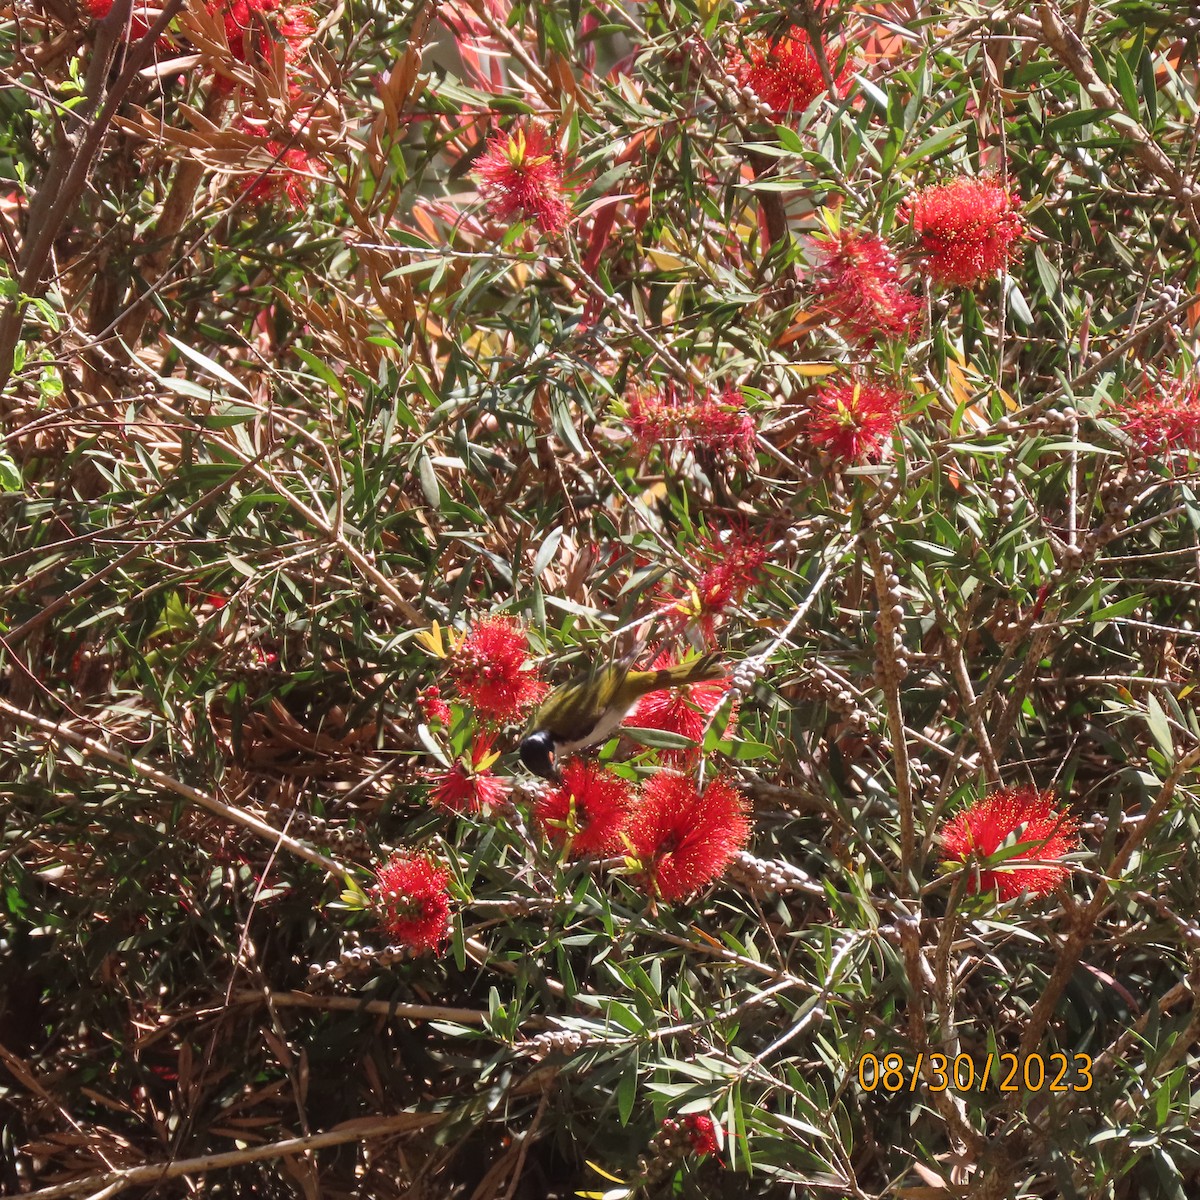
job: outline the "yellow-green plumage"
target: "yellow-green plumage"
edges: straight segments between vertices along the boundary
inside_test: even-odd
[[[670,667],[647,671],[630,670],[627,665],[611,664],[592,675],[566,683],[553,691],[536,711],[530,721],[529,732],[521,743],[521,757],[529,769],[545,777],[554,777],[556,757],[605,740],[614,733],[637,700],[650,692],[722,678],[724,671],[717,654],[708,654]]]

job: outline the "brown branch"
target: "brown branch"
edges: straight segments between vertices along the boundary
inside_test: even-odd
[[[1177,762],[1143,820],[1132,830],[1115,856],[1105,879],[1099,881],[1094,895],[1086,907],[1077,912],[1072,928],[1062,948],[1046,986],[1031,1014],[1021,1041],[1019,1056],[1024,1060],[1037,1050],[1046,1027],[1081,958],[1108,899],[1109,883],[1119,879],[1137,849],[1164,814],[1182,777],[1200,762],[1200,745],[1192,749]]]
[[[488,1013],[479,1010],[363,999],[352,996],[322,996],[293,991],[289,992],[270,992],[269,997],[270,1003],[278,1007],[307,1008],[362,1012],[404,1020],[423,1021],[446,1021],[469,1026],[486,1026],[490,1018]],[[258,990],[241,990],[232,994],[230,1003],[246,1005],[267,1004],[268,997]],[[521,1023],[523,1027],[542,1027],[548,1022],[543,1018],[534,1016]]]
[[[1180,206],[1195,231],[1200,233],[1200,225],[1196,213],[1197,191],[1181,174],[1133,113],[1128,112],[1120,96],[1104,83],[1096,73],[1089,52],[1076,33],[1065,24],[1056,4],[1044,0],[1039,5],[1042,36],[1059,60],[1083,86],[1089,97],[1097,106],[1114,110],[1122,118],[1116,123],[1133,143],[1135,154],[1150,174],[1163,183]]]
[[[877,675],[884,692],[886,712],[891,740],[900,822],[901,863],[899,895],[911,895],[911,880],[916,846],[913,789],[905,728],[900,697],[900,684],[908,669],[903,664],[903,637],[902,618],[894,610],[897,604],[891,581],[894,577],[890,562],[886,563],[873,530],[865,541],[872,572],[879,610],[879,633],[877,645]]]
[[[102,760],[141,777],[178,796],[221,817],[245,828],[264,840],[320,867],[336,878],[347,878],[351,873],[351,868],[269,825],[256,816],[188,785],[146,762],[123,754],[95,739],[21,709],[0,698],[0,711],[19,725],[27,728],[48,747],[66,741],[90,758]]]
[[[167,1180],[255,1162],[289,1157],[328,1147],[419,1130],[444,1121],[446,1115],[433,1113],[402,1113],[374,1119],[354,1119],[326,1132],[228,1152],[122,1169],[58,1184],[26,1194],[29,1200],[56,1200],[86,1191],[111,1196],[130,1187],[156,1185]]]
[[[149,31],[130,49],[120,76],[108,91],[97,115],[90,122],[87,117],[99,103],[121,36],[128,23],[132,0],[119,0],[100,24],[86,81],[84,105],[70,116],[81,123],[73,130],[62,129],[39,189],[30,206],[28,235],[21,251],[19,289],[0,317],[0,389],[10,379],[24,312],[29,300],[38,293],[48,265],[52,246],[69,215],[75,210],[83,194],[89,174],[117,110],[141,70],[150,62],[160,35],[181,8],[184,0],[169,0]]]

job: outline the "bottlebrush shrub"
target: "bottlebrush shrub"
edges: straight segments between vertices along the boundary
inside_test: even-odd
[[[158,47],[122,39],[93,1],[0,9],[0,441],[0,1028],[5,1193],[175,1193],[397,1197],[1088,1197],[1200,1196],[1195,958],[1200,645],[1196,494],[1200,156],[1195,155],[1196,32],[1189,4],[1008,5],[1000,32],[974,5],[824,2],[786,6],[494,0],[363,9],[275,0],[185,0]],[[550,687],[663,653],[716,653],[722,678],[645,696],[549,782],[526,774],[515,749]]]

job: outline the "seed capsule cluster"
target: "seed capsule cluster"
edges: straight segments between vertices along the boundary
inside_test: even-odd
[[[272,800],[266,807],[265,819],[276,828],[286,828],[292,835],[314,843],[327,845],[344,854],[369,854],[371,847],[365,830],[358,826],[352,826],[344,820],[333,821]]]
[[[908,673],[908,659],[903,637],[903,621],[904,617],[903,594],[899,579],[895,572],[893,556],[886,550],[878,554],[877,567],[881,573],[881,579],[877,581],[877,591],[881,598],[881,610],[874,623],[879,647],[874,672],[876,683],[884,689],[896,688]]]
[[[519,1044],[517,1050],[536,1062],[540,1062],[553,1055],[569,1056],[575,1054],[593,1040],[589,1034],[576,1030],[551,1030]]]
[[[313,963],[308,966],[308,978],[310,984],[326,981],[341,981],[353,973],[369,967],[388,967],[412,957],[412,949],[397,945],[386,946],[378,950],[368,945],[358,945],[345,947],[336,959],[331,959],[324,963]]]
[[[762,859],[743,851],[735,856],[728,869],[728,875],[752,894],[761,895],[801,891],[816,895],[824,895],[824,889],[808,873],[785,861]]]
[[[806,694],[820,698],[829,708],[844,718],[857,733],[865,734],[869,728],[870,714],[859,706],[858,698],[843,681],[824,667],[816,666],[802,682],[801,687]]]

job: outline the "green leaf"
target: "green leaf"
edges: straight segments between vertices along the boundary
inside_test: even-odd
[[[623,726],[620,733],[636,743],[647,747],[661,749],[689,749],[697,744],[691,739],[683,735],[662,730]]]
[[[1009,283],[1007,296],[1008,302],[1014,317],[1026,328],[1032,327],[1034,323],[1034,317],[1020,289],[1013,278],[1009,276]]]
[[[638,1092],[638,1055],[636,1049],[629,1053],[624,1071],[617,1089],[618,1117],[622,1126],[627,1126],[633,1114]]]
[[[1113,56],[1113,63],[1115,72],[1117,89],[1128,113],[1136,119],[1139,115],[1139,107],[1137,87],[1134,75],[1123,55],[1119,53]]]
[[[1172,735],[1167,717],[1161,705],[1152,693],[1147,699],[1147,724],[1151,734],[1169,764],[1174,762],[1174,745]]]
[[[166,333],[165,338],[187,358],[204,371],[208,373],[244,394],[249,395],[249,391],[241,381],[224,367],[192,347],[170,335]]]
[[[555,556],[561,543],[564,531],[564,527],[560,525],[553,529],[543,542],[536,555],[531,570],[532,575],[536,578],[543,573]]]
[[[20,469],[14,460],[4,451],[0,449],[0,491],[17,492],[22,491],[24,487],[24,481]]]

